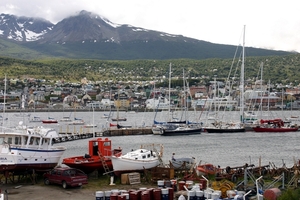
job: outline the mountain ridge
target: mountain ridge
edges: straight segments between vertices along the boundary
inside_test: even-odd
[[[12,42],[15,46],[19,44],[20,48],[4,48],[0,48],[0,53],[6,56],[27,59],[32,59],[44,57],[76,58],[91,59],[114,59],[119,60],[142,59],[169,59],[188,58],[195,59],[218,58],[229,58],[233,56],[237,46],[229,45],[217,44],[205,41],[167,33],[136,27],[126,24],[116,24],[105,18],[97,14],[83,10],[77,14],[68,17],[54,24],[42,18],[20,17],[14,15],[0,14],[0,37],[7,42]],[[279,51],[249,47],[247,47],[252,56],[285,55],[291,54],[295,52]],[[37,53],[29,57],[26,51],[33,51]],[[0,45],[3,45],[0,39]]]

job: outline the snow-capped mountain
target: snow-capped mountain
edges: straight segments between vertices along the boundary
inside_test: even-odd
[[[5,14],[1,14],[0,17],[0,35],[5,38],[10,39],[17,41],[34,41],[38,40],[46,33],[53,28],[54,24],[46,20],[40,18],[24,17],[20,17],[13,15]]]
[[[183,38],[182,36],[174,35],[156,31],[149,30],[142,28],[129,25],[124,25],[116,24],[101,16],[87,11],[82,11],[75,15],[64,19],[56,24],[50,22],[40,18],[24,17],[19,17],[14,15],[2,14],[0,16],[0,35],[5,38],[17,41],[29,42],[31,41],[52,42],[60,43],[73,42],[83,42],[87,41],[98,42],[111,42],[118,43],[126,41],[138,40],[143,41],[154,40],[152,41],[160,40],[165,41]]]
[[[0,55],[4,56],[30,59],[44,57],[78,58],[97,59],[164,59],[189,58],[194,59],[217,58],[232,58],[237,46],[216,44],[179,35],[175,35],[157,31],[150,30],[125,24],[116,24],[105,18],[97,14],[85,11],[82,11],[74,15],[66,18],[55,24],[41,18],[22,17],[6,14],[0,14],[0,45],[4,45],[6,48],[0,48]],[[285,55],[289,52],[268,50],[264,49],[248,48],[252,52],[251,56]],[[9,48],[13,49],[11,52]]]

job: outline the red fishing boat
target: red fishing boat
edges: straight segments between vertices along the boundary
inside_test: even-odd
[[[112,149],[112,147],[111,140],[107,138],[103,139],[101,138],[97,138],[88,141],[88,154],[86,154],[82,156],[77,156],[66,158],[63,159],[62,164],[64,164],[72,168],[76,168],[81,170],[85,172],[86,173],[90,173],[96,170],[103,171],[104,171],[103,162],[105,162],[110,171],[111,170],[113,169],[111,159],[110,157],[113,155],[117,156],[121,154],[122,150],[120,147],[116,149]]]
[[[260,121],[260,125],[256,127],[253,127],[253,130],[256,132],[293,132],[298,131],[299,127],[296,125],[289,126],[291,125],[285,126],[285,125],[284,121],[281,119],[265,120],[261,119]]]

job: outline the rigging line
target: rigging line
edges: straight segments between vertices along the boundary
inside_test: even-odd
[[[263,63],[261,62],[260,66],[259,64],[259,69],[257,73],[256,79],[257,81],[261,72],[261,70]],[[255,98],[254,103],[254,105],[257,103],[257,98]],[[254,88],[257,88],[257,84],[256,86],[257,82],[255,82]],[[254,111],[255,108],[253,105],[251,111]],[[250,105],[252,105],[252,98],[251,98]],[[253,91],[251,95],[251,97],[253,93],[254,95]],[[248,106],[248,110],[249,112],[249,108]],[[260,88],[261,90],[263,89],[261,88]],[[260,104],[261,106],[261,103]]]

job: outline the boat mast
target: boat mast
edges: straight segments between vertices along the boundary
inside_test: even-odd
[[[171,109],[170,110],[171,104],[171,91],[170,93],[171,87],[171,68],[172,64],[170,62],[169,69],[169,104],[168,113],[169,121],[171,121],[170,115]]]
[[[242,57],[242,61],[241,72],[240,89],[240,107],[241,105],[240,118],[241,122],[243,123],[244,119],[244,65],[245,59],[244,61],[245,47],[245,26],[244,24],[243,36],[243,40]]]
[[[5,113],[6,101],[6,94],[7,80],[6,74],[5,73],[5,78],[4,83],[5,83],[4,87],[3,96],[4,100],[3,98],[3,110],[2,123],[2,127],[1,125],[2,128],[2,133],[3,131],[4,121],[5,117],[4,115]]]
[[[187,123],[187,98],[186,93],[185,78],[185,73],[183,68],[183,90],[184,92],[183,99],[184,97],[183,101],[184,105],[183,103],[184,107],[184,116],[185,114],[184,118],[186,121],[186,125]]]
[[[262,109],[263,105],[263,87],[262,89],[263,85],[262,87],[263,83],[262,84],[263,80],[263,61],[261,64],[261,75],[260,88],[261,92],[260,93],[261,100],[260,101],[260,118],[262,118],[262,114],[263,108]]]

